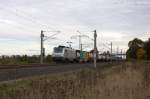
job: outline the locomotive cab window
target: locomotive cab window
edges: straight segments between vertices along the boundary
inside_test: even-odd
[[[63,49],[61,48],[54,48],[54,52],[57,53],[62,53]]]

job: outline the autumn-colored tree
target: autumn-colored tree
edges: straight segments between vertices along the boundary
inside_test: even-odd
[[[136,53],[137,59],[142,60],[146,58],[146,50],[145,52],[144,48],[139,48]]]
[[[130,59],[145,59],[150,60],[150,37],[147,41],[143,41],[137,38],[134,39],[128,43],[129,49],[128,48],[126,55],[127,53],[127,58]]]
[[[137,57],[136,53],[139,48],[144,47],[144,42],[141,40],[137,38],[134,39],[128,43],[129,48],[127,52],[127,58],[136,59],[137,59]]]

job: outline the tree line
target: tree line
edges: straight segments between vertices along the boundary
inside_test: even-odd
[[[0,56],[0,64],[27,64],[38,63],[36,64],[40,63],[40,55],[34,55],[30,56],[26,55],[14,55],[10,56],[2,55],[4,56]],[[48,55],[44,57],[44,63],[51,63],[52,61],[51,55]]]
[[[148,40],[144,41],[138,38],[136,38],[134,39],[130,41],[129,41],[128,45],[129,49],[128,48],[126,55],[127,53],[127,59],[133,59],[146,60],[150,60],[150,37]]]

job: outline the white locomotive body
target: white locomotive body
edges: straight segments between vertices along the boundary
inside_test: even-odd
[[[68,47],[62,46],[57,46],[59,47],[55,47],[52,54],[52,57],[54,61],[68,61],[72,62],[76,60],[76,51],[73,49]]]

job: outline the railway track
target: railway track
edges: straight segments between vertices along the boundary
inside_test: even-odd
[[[0,82],[5,81],[14,80],[22,78],[24,78],[33,76],[44,75],[58,73],[66,72],[71,71],[87,68],[93,68],[93,64],[92,63],[88,63],[82,64],[77,63],[75,64],[56,64],[50,65],[46,64],[42,65],[37,64],[31,65],[10,65],[0,66]],[[98,63],[98,68],[100,68],[104,67],[109,64],[111,65],[114,64],[119,64],[117,63]]]
[[[49,64],[21,64],[23,65],[17,64],[8,64],[2,65],[4,64],[0,64],[0,69],[10,69],[23,68],[27,68],[36,67],[34,68],[38,67],[42,67],[55,66],[62,66],[74,64],[75,65],[80,65],[80,63],[53,63]],[[81,64],[82,64],[82,63],[81,62]]]

